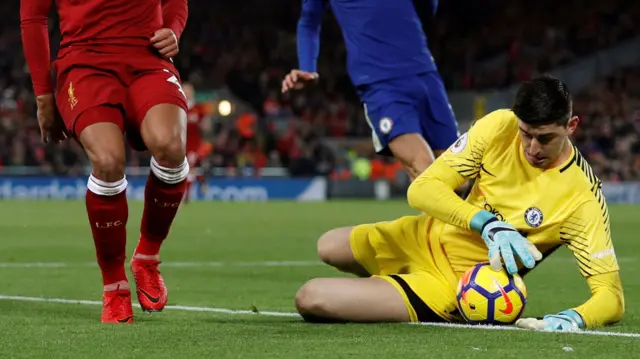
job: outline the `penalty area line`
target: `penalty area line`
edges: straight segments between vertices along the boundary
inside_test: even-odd
[[[169,305],[164,308],[170,310],[197,312],[205,312],[234,315],[259,315],[279,317],[301,318],[298,313],[291,312],[238,310],[223,308],[173,305]],[[77,300],[58,298],[30,297],[23,296],[0,295],[0,300],[26,302],[38,302],[64,304],[101,306],[102,302],[98,301],[84,300]],[[445,323],[409,323],[409,325],[438,327],[447,328],[484,330],[492,330],[527,331],[513,326],[492,326],[463,324]],[[555,332],[545,331],[537,333],[544,333],[567,334],[615,337],[640,338],[640,333],[615,332],[605,331],[581,330],[583,331],[563,332]]]

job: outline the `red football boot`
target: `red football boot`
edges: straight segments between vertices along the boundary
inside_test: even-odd
[[[158,312],[163,310],[167,303],[168,296],[165,284],[158,267],[161,262],[157,260],[146,260],[133,258],[130,265],[136,285],[136,291],[138,299],[143,311],[152,312]]]
[[[104,323],[127,324],[133,323],[134,321],[131,299],[131,294],[129,289],[120,289],[113,291],[105,291],[103,295],[103,306],[101,320]]]

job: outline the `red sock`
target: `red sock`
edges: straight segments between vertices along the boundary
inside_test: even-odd
[[[187,185],[186,180],[189,168],[186,160],[179,168],[167,168],[159,166],[152,158],[151,166],[152,170],[148,178],[145,189],[145,202],[141,226],[141,236],[140,241],[136,249],[136,254],[151,255],[158,255],[162,242],[166,239],[175,216],[184,196]]]
[[[128,205],[126,195],[127,179],[111,183],[100,180],[91,175],[88,182],[88,189],[86,193],[86,208],[96,249],[97,259],[103,278],[103,284],[106,285],[127,280],[124,267],[126,246],[126,225],[128,217]]]

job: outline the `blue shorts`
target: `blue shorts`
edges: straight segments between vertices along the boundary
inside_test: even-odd
[[[429,72],[412,76],[386,80],[371,84],[358,86],[357,90],[364,105],[365,115],[368,123],[372,130],[372,137],[375,150],[379,155],[393,155],[388,147],[390,141],[403,134],[416,133],[422,135],[433,150],[444,150],[457,140],[459,134],[457,122],[447,96],[443,82],[438,72]]]

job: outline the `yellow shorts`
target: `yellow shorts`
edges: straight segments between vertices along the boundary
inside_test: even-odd
[[[451,268],[437,237],[442,228],[434,228],[432,218],[426,215],[407,216],[391,221],[355,226],[351,233],[350,240],[351,248],[355,258],[371,275],[384,279],[395,287],[405,300],[412,322],[457,322],[463,320],[457,311],[456,296],[457,277]]]

